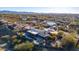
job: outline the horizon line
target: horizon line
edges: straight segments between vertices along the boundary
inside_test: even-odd
[[[1,11],[4,12],[8,12],[6,11],[11,12],[23,12],[27,13],[25,12],[32,13],[37,13],[42,14],[40,13],[45,14],[79,14],[79,13],[72,13],[60,12],[36,12],[32,11],[34,12],[26,11],[17,11],[13,10],[15,11],[11,10],[0,10],[1,13]]]

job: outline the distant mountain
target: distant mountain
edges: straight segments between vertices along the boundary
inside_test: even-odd
[[[35,12],[20,12],[14,11],[2,10],[4,11],[0,11],[0,14],[33,14]]]
[[[67,13],[43,13],[31,12],[20,12],[14,11],[2,10],[1,12],[0,10],[0,14],[34,14],[38,15],[36,14],[41,15],[68,15],[66,14],[71,15],[79,15],[79,14]]]

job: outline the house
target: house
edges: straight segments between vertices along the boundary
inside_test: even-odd
[[[33,40],[34,39],[34,35],[35,36],[39,33],[37,31],[33,30],[29,30],[25,33],[25,37],[30,40]]]
[[[43,31],[35,29],[30,29],[32,30],[28,30],[25,34],[25,36],[28,40],[33,41],[38,43],[42,43],[43,41],[44,40],[45,40],[48,35]]]
[[[43,21],[42,24],[43,24],[45,28],[50,28],[48,27],[56,28],[57,27],[57,23],[53,21]]]
[[[21,20],[25,21],[29,18],[28,17],[23,15],[22,17],[22,15],[20,16]]]
[[[7,26],[9,27],[8,28],[12,30],[14,30],[16,26],[16,24],[11,24]]]
[[[49,26],[56,26],[56,23],[53,21],[45,21],[43,22]]]
[[[0,23],[0,25],[3,25],[4,24],[1,20]]]
[[[56,24],[56,23],[51,21],[47,21],[47,25],[51,26],[55,26]]]
[[[37,35],[39,33],[37,31],[32,29],[33,30],[28,30],[27,32],[33,36]]]

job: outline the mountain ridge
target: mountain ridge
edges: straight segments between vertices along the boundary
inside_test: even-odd
[[[17,11],[12,11],[6,10],[2,10],[1,9],[0,14],[72,14],[79,15],[79,14],[73,13],[45,13],[33,12],[29,12]]]

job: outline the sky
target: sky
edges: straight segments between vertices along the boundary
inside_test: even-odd
[[[44,13],[75,13],[79,14],[79,7],[0,7],[0,11],[6,10],[11,11],[26,12],[31,12]]]

